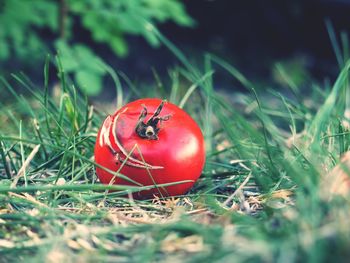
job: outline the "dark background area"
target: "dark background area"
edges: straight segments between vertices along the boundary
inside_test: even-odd
[[[192,0],[185,2],[187,10],[192,17],[198,22],[194,28],[183,28],[170,23],[160,26],[160,30],[178,47],[193,59],[199,60],[204,51],[211,52],[226,59],[250,78],[266,80],[271,78],[271,67],[274,62],[295,59],[302,61],[314,78],[321,81],[326,77],[334,78],[339,70],[325,24],[326,18],[331,22],[336,33],[350,30],[350,1],[324,0],[297,0],[293,1],[273,0],[266,1],[256,0],[241,1],[223,0]],[[166,48],[152,49],[141,38],[129,37],[131,51],[128,58],[117,61],[108,61],[113,65],[126,72],[131,77],[149,78],[151,74],[150,65],[163,73],[166,68],[174,64],[174,57]]]

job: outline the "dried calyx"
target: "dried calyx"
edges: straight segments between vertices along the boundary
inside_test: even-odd
[[[164,100],[163,100],[156,110],[154,114],[149,118],[147,122],[145,122],[145,119],[147,115],[147,109],[145,105],[142,105],[143,109],[140,114],[138,122],[135,129],[136,133],[142,138],[153,140],[157,140],[158,138],[158,134],[160,129],[157,124],[163,122],[161,121],[166,121],[170,119],[171,115],[159,116],[161,112],[166,101]]]

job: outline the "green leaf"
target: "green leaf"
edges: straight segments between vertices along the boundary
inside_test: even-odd
[[[176,23],[182,26],[194,26],[194,20],[186,13],[185,6],[180,1],[174,0],[163,1],[157,0],[143,0],[144,4],[149,8],[145,11],[155,20],[161,22],[165,22],[168,20],[172,20]]]
[[[8,59],[9,55],[10,55],[9,48],[5,41],[2,39],[0,39],[0,60],[4,60]]]
[[[95,96],[99,94],[101,92],[102,88],[102,77],[100,74],[96,74],[96,72],[94,72],[87,70],[80,70],[75,73],[75,77],[76,81],[77,82],[79,87],[86,95],[91,96]]]
[[[52,30],[56,32],[58,32],[57,31],[59,27],[58,23],[59,7],[55,2],[48,1],[46,0],[39,0],[41,1],[36,0],[35,2],[28,1],[27,5],[28,5],[30,19],[38,26],[43,27],[48,27]]]
[[[69,0],[68,3],[68,4],[70,8],[70,10],[74,11],[75,12],[81,12],[86,10],[87,5],[87,1],[73,0]]]
[[[193,26],[195,23],[195,21],[187,14],[184,6],[183,3],[173,0],[170,1],[166,3],[170,4],[169,5],[168,10],[172,10],[171,14],[170,12],[171,18],[173,21],[174,19],[174,22],[182,26]]]
[[[114,52],[118,55],[122,57],[123,57],[127,56],[128,52],[128,48],[127,44],[124,40],[123,38],[119,37],[115,37],[111,40],[110,45],[111,47]]]
[[[74,47],[74,54],[81,67],[87,69],[92,72],[97,74],[102,75],[106,73],[106,70],[102,67],[103,62],[98,56],[94,54],[92,50],[87,47],[83,45],[77,45],[75,46]]]
[[[154,47],[158,47],[160,46],[160,42],[157,37],[154,33],[146,29],[143,33],[143,35],[150,45]]]
[[[88,12],[84,14],[82,14],[82,21],[84,26],[92,31],[92,32],[97,31],[97,27],[99,27],[102,25],[99,22],[99,17],[98,17],[96,12]],[[103,28],[100,30],[104,30]]]
[[[131,34],[140,34],[144,29],[144,24],[142,14],[138,16],[136,14],[130,13],[124,12],[126,13],[120,13],[118,16],[118,24],[120,28],[123,32],[127,32]]]
[[[27,46],[29,49],[30,50],[36,51],[40,54],[37,54],[40,56],[44,54],[46,48],[47,47],[43,46],[43,43],[36,34],[30,34],[27,39]]]
[[[57,41],[55,45],[58,51],[63,68],[65,71],[66,72],[73,72],[80,68],[80,63],[76,58],[74,55],[74,53],[67,43],[63,41]]]
[[[92,35],[95,41],[99,42],[103,42],[109,39],[110,39],[110,35],[111,35],[109,31],[105,30],[102,28],[99,30],[92,31]]]

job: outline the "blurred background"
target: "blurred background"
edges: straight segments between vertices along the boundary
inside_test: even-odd
[[[195,63],[201,66],[204,52],[209,52],[223,58],[238,69],[248,78],[263,88],[267,86],[282,85],[284,80],[279,76],[281,67],[298,86],[308,89],[309,81],[323,82],[329,80],[333,80],[347,57],[348,37],[347,33],[350,28],[350,1],[346,0],[253,0],[243,1],[221,0],[191,0],[187,1],[175,0],[50,0],[0,0],[0,74],[7,78],[11,73],[24,72],[34,83],[42,85],[45,59],[49,53],[52,66],[58,65],[54,55],[59,54],[60,62],[80,91],[93,98],[112,98],[115,93],[115,88],[108,73],[110,69],[124,73],[139,89],[152,87],[155,81],[155,71],[160,76],[168,75],[168,69],[176,67],[177,63],[175,56],[159,42],[154,33],[147,29],[147,24],[151,23]],[[219,74],[216,77],[217,88],[233,91],[241,88],[237,85]],[[51,71],[50,79],[53,83],[57,77],[55,72]]]

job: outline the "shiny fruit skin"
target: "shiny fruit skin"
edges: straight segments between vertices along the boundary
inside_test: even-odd
[[[205,161],[205,149],[203,135],[196,122],[184,111],[172,103],[153,98],[147,98],[134,101],[124,106],[106,118],[98,133],[95,148],[95,163],[114,171],[118,171],[132,180],[145,186],[149,186],[177,182],[187,180],[192,181],[165,187],[159,187],[134,193],[134,198],[150,198],[154,195],[166,197],[185,194],[190,189],[201,174]],[[155,128],[158,133],[149,138],[142,138],[136,129],[139,122],[141,113],[143,113],[143,123],[147,124],[147,120],[159,118]],[[114,176],[106,170],[96,167],[96,173],[102,183],[109,184],[113,178],[115,185],[137,185],[124,179]],[[159,117],[154,117],[155,112],[160,109]]]

